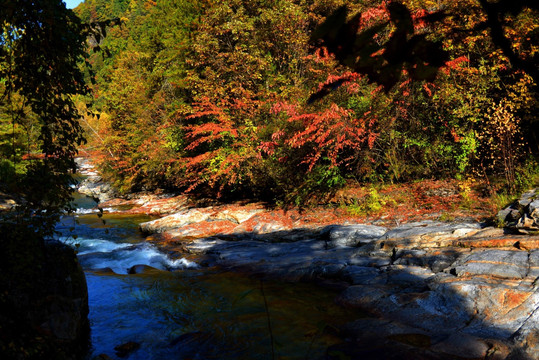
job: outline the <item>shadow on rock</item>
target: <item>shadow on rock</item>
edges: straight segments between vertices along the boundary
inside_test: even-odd
[[[336,300],[342,306],[358,309],[358,319],[343,326],[342,335],[347,340],[328,349],[326,359],[534,359],[539,350],[539,293],[536,282],[539,277],[539,238],[534,236],[514,236],[505,234],[502,229],[490,228],[480,224],[449,224],[426,222],[408,224],[389,230],[377,226],[361,225],[337,225],[316,229],[266,232],[262,237],[257,233],[227,234],[201,238],[169,237],[159,245],[171,251],[182,252],[206,266],[217,266],[288,281],[308,281],[347,284]],[[369,318],[360,318],[359,312],[371,314]]]

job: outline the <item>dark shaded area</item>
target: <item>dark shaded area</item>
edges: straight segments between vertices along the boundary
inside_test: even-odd
[[[485,27],[489,29],[492,40],[495,45],[502,50],[504,54],[515,68],[523,70],[533,78],[536,84],[539,84],[539,69],[538,65],[539,59],[539,54],[536,53],[531,59],[523,59],[516,53],[511,45],[511,41],[504,33],[504,17],[507,15],[517,15],[527,8],[535,10],[539,10],[539,2],[531,0],[500,0],[495,2],[484,0],[478,0],[487,16],[486,22],[477,25],[475,31],[479,30]],[[539,37],[538,29],[536,29],[528,34],[530,40],[537,45]]]
[[[461,276],[455,269],[458,260],[470,254],[450,247],[443,248],[436,254],[424,254],[412,245],[400,249],[391,241],[383,241],[378,244],[366,242],[355,248],[328,248],[316,242],[327,242],[327,229],[322,229],[316,234],[307,230],[280,231],[266,234],[242,234],[236,239],[228,235],[215,237],[227,240],[227,244],[219,243],[205,250],[205,255],[197,256],[197,262],[211,267],[215,266],[243,273],[255,278],[296,282],[311,282],[336,289],[344,290],[350,286],[354,287],[350,295],[338,296],[338,303],[358,310],[357,317],[350,319],[351,323],[344,325],[337,334],[346,341],[328,348],[325,359],[425,359],[436,360],[474,357],[456,356],[461,346],[473,348],[479,340],[487,353],[485,359],[531,359],[530,350],[535,345],[529,342],[527,352],[520,347],[523,335],[521,329],[509,330],[483,320],[483,314],[474,312],[469,306],[471,300],[454,290],[450,283],[418,276],[411,270],[407,272],[407,267],[421,267],[432,270],[435,274],[457,279]],[[364,275],[352,275],[346,268],[353,268],[364,271]],[[321,257],[323,252],[334,253],[335,261]],[[474,279],[463,277],[461,281],[470,281],[471,286],[484,286],[473,283]],[[400,248],[410,242],[405,239],[401,239]],[[304,264],[307,258],[313,261],[309,266]],[[423,311],[430,306],[437,311]],[[374,261],[381,256],[387,261]],[[502,283],[493,286],[508,286]]]
[[[89,345],[88,297],[85,277],[73,250],[65,245],[53,241],[45,243],[30,230],[25,230],[3,223],[0,227],[0,354],[1,359],[82,359]]]
[[[312,42],[321,41],[322,45],[326,46],[329,52],[333,53],[338,61],[354,71],[368,76],[369,80],[382,85],[387,92],[400,81],[403,70],[407,70],[412,79],[433,81],[439,69],[448,59],[448,54],[442,48],[441,43],[426,39],[427,34],[415,34],[412,16],[409,10],[403,5],[397,2],[390,2],[387,6],[390,18],[388,22],[378,24],[358,33],[361,14],[357,14],[347,21],[348,11],[346,6],[341,7],[328,17],[324,23],[314,31],[311,37]],[[379,44],[375,39],[376,35],[385,31],[391,23],[395,28],[386,44]],[[310,97],[308,101],[313,102],[326,94],[329,87],[337,87],[341,85],[336,82],[325,87]],[[437,21],[446,16],[441,11],[424,17],[422,21],[429,22]]]
[[[438,71],[449,58],[449,54],[443,49],[443,42],[426,39],[431,32],[415,33],[414,22],[410,10],[398,1],[391,1],[386,6],[390,20],[373,26],[358,33],[361,14],[356,14],[348,21],[349,10],[346,6],[342,6],[330,15],[312,34],[311,42],[325,46],[336,58],[339,62],[356,72],[368,76],[369,81],[379,83],[387,93],[401,80],[403,70],[407,71],[411,79],[421,81],[432,81],[436,78]],[[502,0],[495,2],[479,0],[487,20],[478,24],[472,29],[453,29],[451,33],[463,36],[473,36],[488,28],[494,46],[503,51],[514,67],[528,73],[538,84],[539,74],[537,65],[539,55],[535,54],[532,59],[524,59],[511,47],[511,41],[504,33],[504,18],[508,15],[516,16],[526,8],[538,10],[539,6],[537,2],[522,0]],[[442,9],[417,18],[428,26],[443,22],[449,15],[454,15]],[[311,103],[323,97],[342,84],[342,79],[326,85],[308,98],[308,102]],[[391,23],[395,28],[386,42],[382,45],[375,40],[376,36],[385,32]],[[538,38],[536,29],[529,34],[529,40],[536,44]]]

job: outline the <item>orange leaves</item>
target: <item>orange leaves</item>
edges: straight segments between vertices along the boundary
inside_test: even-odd
[[[469,58],[465,56],[461,56],[457,58],[446,62],[445,65],[442,69],[446,74],[449,74],[450,70],[453,70],[458,69],[465,63],[469,63]]]
[[[214,104],[207,98],[203,98],[199,103],[195,104],[193,113],[185,118],[188,119],[197,119],[206,118],[215,119],[217,122],[209,121],[199,124],[185,126],[186,136],[191,142],[186,148],[186,150],[194,150],[202,144],[210,144],[216,141],[225,141],[232,137],[238,137],[238,132],[234,123],[223,109]]]
[[[297,106],[293,104],[291,104],[287,102],[281,101],[282,102],[277,102],[273,104],[270,110],[270,113],[274,114],[278,114],[284,112],[288,116],[292,117],[297,115]]]

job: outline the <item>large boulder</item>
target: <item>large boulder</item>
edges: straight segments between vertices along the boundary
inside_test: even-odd
[[[522,194],[519,199],[515,201],[508,207],[499,211],[497,215],[497,219],[499,223],[510,229],[513,229],[520,233],[525,234],[534,233],[539,231],[539,191],[537,188]]]
[[[85,356],[89,343],[88,298],[85,276],[73,250],[67,246],[56,242],[30,241],[32,235],[28,233],[18,238],[5,237],[0,242],[0,305],[0,358],[5,359],[81,359]]]

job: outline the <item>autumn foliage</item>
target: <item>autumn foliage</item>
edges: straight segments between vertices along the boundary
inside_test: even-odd
[[[523,6],[507,12],[495,8],[512,50],[503,49],[488,31],[494,27],[482,1],[376,1],[365,4],[345,4],[341,1],[173,1],[115,0],[104,5],[100,0],[85,1],[77,10],[84,21],[120,17],[123,23],[112,27],[89,61],[93,64],[93,98],[85,101],[99,116],[85,119],[92,145],[100,149],[102,170],[123,191],[166,188],[217,197],[256,197],[268,200],[304,203],[316,195],[329,194],[350,181],[369,182],[392,182],[426,178],[484,178],[489,185],[501,176],[511,189],[518,186],[519,172],[529,154],[537,154],[536,85],[533,74],[523,66],[537,56],[537,8]],[[515,56],[522,62],[508,59]]]

